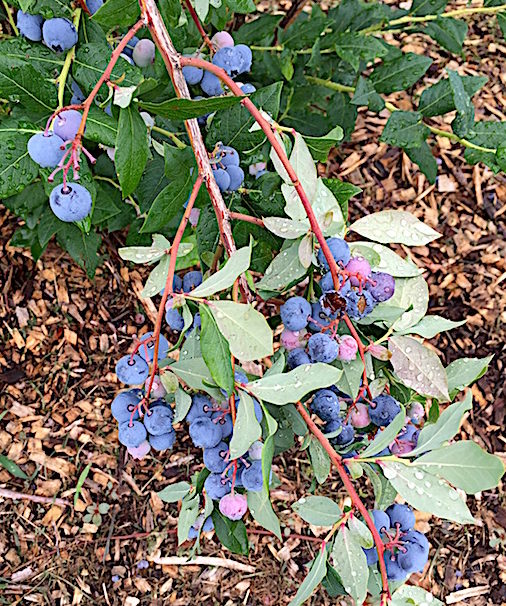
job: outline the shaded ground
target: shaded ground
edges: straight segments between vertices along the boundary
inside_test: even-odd
[[[184,604],[188,603],[270,605],[287,604],[304,575],[303,567],[318,543],[289,537],[283,544],[266,536],[250,534],[254,547],[249,560],[222,551],[212,537],[204,542],[202,555],[233,559],[253,567],[252,573],[197,566],[160,565],[151,560],[157,555],[177,555],[174,535],[176,507],[162,504],[154,492],[198,468],[200,460],[195,458],[184,429],[180,428],[175,452],[133,463],[118,446],[115,426],[108,405],[118,387],[112,370],[119,354],[127,352],[133,335],[149,331],[151,309],[144,309],[135,293],[142,276],[125,268],[113,253],[116,241],[102,251],[107,258],[92,284],[58,247],[52,245],[36,265],[25,250],[9,248],[8,242],[18,222],[2,208],[0,216],[0,411],[0,450],[34,479],[17,479],[0,467],[0,488],[48,498],[54,495],[71,503],[80,473],[91,463],[78,506],[50,505],[0,496],[0,575],[7,585],[0,592],[0,604]],[[490,371],[473,389],[475,401],[472,417],[463,425],[463,433],[496,452],[504,452],[504,345],[505,341],[504,230],[506,179],[480,167],[473,169],[462,162],[460,148],[439,140],[441,168],[438,184],[433,188],[399,151],[377,143],[378,126],[386,119],[362,114],[352,143],[340,148],[326,170],[361,186],[365,192],[351,204],[352,217],[387,206],[407,208],[444,235],[432,245],[411,250],[416,263],[428,269],[432,312],[454,319],[468,318],[468,324],[432,341],[447,363],[458,357],[496,354]],[[483,525],[472,529],[419,517],[419,528],[430,533],[431,559],[420,583],[448,602],[495,606],[506,602],[506,501],[499,491],[483,493],[470,507]],[[506,50],[500,41],[490,50],[485,20],[471,30],[471,42],[466,49],[466,74],[487,70],[492,84],[481,93],[478,119],[498,117],[504,106],[504,75],[500,73]],[[306,455],[295,450],[276,460],[283,483],[274,492],[275,507],[289,533],[308,532],[290,512],[290,504],[308,490]],[[98,528],[83,521],[87,506],[110,505]],[[403,39],[403,50],[431,49],[420,35]],[[436,55],[435,81],[444,67],[457,67],[457,63]],[[322,590],[313,599],[313,604],[332,603]],[[335,497],[340,488],[337,482],[326,487]],[[403,95],[391,100],[404,107]],[[486,55],[491,62],[479,62]]]

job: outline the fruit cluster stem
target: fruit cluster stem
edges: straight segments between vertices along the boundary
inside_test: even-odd
[[[214,51],[214,47],[203,26],[192,4],[191,5],[191,0],[185,0],[185,5],[202,38],[211,51],[212,52]]]
[[[383,596],[386,602],[390,599],[390,594],[388,586],[388,581],[385,562],[384,561],[384,545],[380,535],[366,507],[360,498],[346,470],[341,457],[335,450],[329,441],[315,423],[302,403],[298,402],[296,405],[299,412],[306,423],[310,431],[318,440],[327,453],[331,461],[336,468],[339,475],[352,501],[352,503],[362,515],[373,537],[379,560],[379,565],[382,581]]]
[[[229,212],[213,174],[212,168],[199,126],[197,119],[190,119],[185,121],[185,125],[197,163],[199,174],[203,176],[217,219],[221,239],[228,256],[237,250],[233,237],[229,217]],[[177,97],[191,99],[188,87],[182,72],[182,64],[181,59],[174,46],[159,12],[155,0],[139,0],[141,11],[155,43],[161,54],[173,84]],[[245,277],[241,276],[239,284],[244,301],[250,301],[252,297]]]
[[[196,199],[203,182],[203,177],[199,174],[194,184],[184,213],[170,249],[170,255],[169,268],[164,290],[158,309],[156,324],[153,335],[153,339],[155,344],[153,356],[153,363],[149,382],[146,389],[145,398],[146,402],[148,401],[152,386],[158,367],[158,355],[161,330],[165,307],[169,294],[173,294],[173,282],[177,258],[177,253],[187,224]]]

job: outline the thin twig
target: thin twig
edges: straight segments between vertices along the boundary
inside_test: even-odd
[[[17,492],[2,488],[0,488],[0,497],[8,498],[15,500],[28,500],[34,502],[43,504],[56,505],[66,507],[71,507],[72,503],[64,499],[59,498],[47,497],[22,493]]]

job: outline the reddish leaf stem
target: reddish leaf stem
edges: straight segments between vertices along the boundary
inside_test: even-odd
[[[203,39],[206,44],[212,52],[215,50],[211,41],[203,27],[197,14],[190,0],[185,0],[185,5],[189,11],[190,15]]]
[[[153,361],[149,384],[147,386],[144,400],[148,401],[155,375],[158,368],[158,354],[161,328],[166,304],[169,294],[173,294],[173,282],[177,258],[177,252],[197,196],[203,181],[203,177],[198,175],[191,192],[184,214],[177,231],[170,249],[170,255],[169,268],[164,290],[158,309],[157,319],[152,339],[153,339],[155,344],[153,356]]]
[[[336,468],[341,479],[351,499],[353,504],[362,515],[373,537],[379,558],[379,565],[381,574],[383,591],[386,600],[390,600],[390,595],[386,570],[386,566],[384,560],[384,545],[380,535],[367,509],[357,493],[349,476],[343,464],[341,456],[337,453],[323,433],[314,422],[305,407],[299,401],[296,406],[311,432],[318,440],[328,454],[330,459]]]
[[[237,220],[239,220],[251,223],[261,227],[264,227],[264,223],[263,223],[262,219],[251,216],[236,212],[230,211],[229,214],[230,219]]]

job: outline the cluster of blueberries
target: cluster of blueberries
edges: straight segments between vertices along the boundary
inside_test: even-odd
[[[252,62],[252,53],[250,49],[247,45],[241,44],[235,45],[233,38],[227,31],[221,31],[214,34],[211,41],[216,51],[212,58],[212,63],[217,66],[225,70],[230,77],[235,78],[239,75],[250,71]],[[197,67],[189,66],[185,66],[182,71],[188,85],[196,85],[200,84],[203,93],[209,96],[218,96],[223,95],[225,91],[220,80],[216,75]],[[250,94],[256,91],[254,86],[248,83],[244,84],[237,82],[244,94]]]
[[[218,500],[221,513],[232,520],[240,520],[247,510],[247,500],[245,495],[237,492],[235,488],[242,488],[248,491],[261,491],[263,487],[262,465],[261,461],[262,443],[258,441],[251,446],[247,456],[235,461],[230,460],[229,442],[234,430],[228,401],[218,402],[202,394],[195,394],[192,399],[192,404],[186,417],[189,427],[189,435],[194,445],[203,449],[203,463],[210,473],[206,479],[204,485],[207,495],[214,500]],[[260,423],[263,415],[259,402],[254,400],[255,416]],[[244,384],[249,380],[243,373],[236,371],[235,376],[236,382]],[[236,411],[241,407],[240,398],[236,396],[235,401]]]
[[[395,280],[391,275],[383,272],[374,272],[367,260],[361,257],[352,257],[347,241],[334,237],[326,240],[329,248],[341,271],[339,275],[340,288],[336,291],[328,263],[321,249],[318,254],[318,262],[327,272],[322,277],[319,284],[323,294],[318,301],[311,304],[301,296],[290,297],[281,308],[280,312],[284,327],[282,343],[289,352],[287,359],[288,367],[294,368],[300,365],[318,362],[330,363],[337,359],[344,361],[350,361],[356,357],[357,349],[355,341],[349,336],[338,336],[334,328],[336,322],[344,311],[353,319],[361,319],[368,315],[379,302],[384,302],[393,296],[395,289]],[[310,335],[306,330],[306,326],[314,334]]]
[[[398,401],[389,394],[380,394],[368,403],[362,398],[356,402],[334,386],[327,389],[318,390],[315,394],[311,406],[313,411],[324,423],[324,431],[329,437],[331,443],[339,449],[347,449],[347,456],[353,456],[357,453],[350,450],[354,442],[364,443],[368,436],[373,436],[381,428],[387,427],[401,411],[401,407]],[[419,430],[416,426],[421,422],[425,413],[423,406],[417,401],[410,406],[407,412],[406,424],[391,444],[377,455],[382,456],[406,454],[415,448],[418,440]]]
[[[220,191],[237,191],[244,181],[244,172],[240,166],[240,157],[237,150],[230,146],[226,146],[218,142],[210,158],[213,169],[213,174]]]
[[[388,578],[393,581],[403,581],[410,573],[422,571],[428,559],[429,549],[429,542],[423,533],[413,529],[415,524],[415,516],[411,508],[404,504],[393,504],[384,511],[375,509],[371,512],[374,524],[378,530],[383,541],[385,549],[384,558]],[[368,565],[375,565],[378,561],[378,551],[374,548],[364,549]]]

